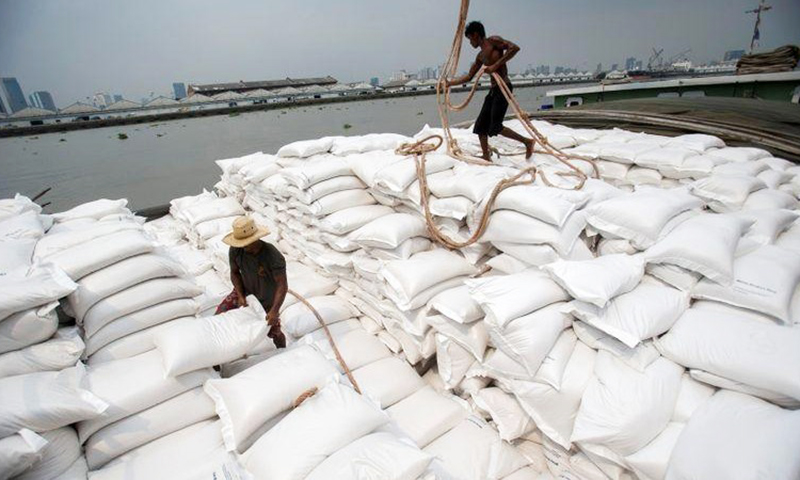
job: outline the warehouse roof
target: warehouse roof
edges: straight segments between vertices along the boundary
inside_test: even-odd
[[[252,90],[261,88],[266,89],[273,89],[291,87],[302,87],[312,85],[329,85],[336,84],[337,80],[329,75],[325,77],[303,78],[289,78],[277,80],[251,81],[245,81],[230,83],[202,84],[196,84],[189,85],[193,92],[211,95],[224,91],[228,91],[232,90],[237,91]]]

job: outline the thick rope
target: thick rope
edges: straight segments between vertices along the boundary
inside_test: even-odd
[[[427,181],[426,162],[426,154],[436,150],[445,142],[449,156],[466,163],[480,165],[492,165],[484,159],[468,155],[461,149],[451,132],[448,111],[460,111],[466,108],[474,96],[486,67],[482,66],[478,72],[465,100],[457,105],[452,104],[450,97],[451,89],[446,84],[447,79],[456,76],[470,0],[462,0],[458,23],[450,52],[436,87],[437,104],[444,136],[432,135],[411,144],[403,144],[395,150],[398,155],[414,156],[420,192],[420,202],[425,216],[428,233],[433,240],[447,248],[458,249],[474,244],[482,237],[488,227],[490,215],[497,197],[505,189],[513,186],[533,184],[538,173],[544,184],[551,187],[564,188],[553,184],[542,171],[535,166],[526,167],[517,174],[496,184],[481,213],[477,227],[466,241],[458,241],[446,236],[435,223],[429,207],[430,192]],[[566,154],[554,146],[534,127],[527,114],[519,105],[505,81],[495,72],[491,75],[516,116],[534,142],[534,151],[536,146],[540,144],[544,153],[551,155],[568,168],[569,172],[557,172],[557,176],[577,178],[577,183],[570,188],[576,190],[582,188],[587,178],[584,172],[571,163],[570,159],[588,162],[592,166],[594,178],[599,178],[599,170],[594,160],[584,157]],[[435,140],[436,144],[426,143],[430,140]],[[491,149],[500,155],[498,149]]]
[[[458,105],[453,105],[450,98],[451,88],[447,86],[446,81],[457,74],[458,65],[469,6],[469,0],[462,0],[458,19],[458,23],[451,47],[450,53],[443,67],[442,72],[436,87],[438,109],[446,143],[448,154],[459,160],[469,163],[483,165],[491,164],[484,159],[465,154],[452,134],[449,121],[448,111],[461,111],[468,105],[474,96],[482,76],[485,72],[486,67],[482,65],[474,80],[466,99]],[[570,159],[588,162],[592,167],[594,177],[599,179],[599,170],[593,160],[585,157],[567,154],[550,144],[546,137],[539,132],[532,124],[528,116],[519,105],[511,91],[500,76],[496,72],[491,75],[520,122],[534,142],[534,152],[536,145],[540,145],[544,153],[551,155],[569,168],[570,172],[560,172],[559,176],[576,176],[580,181],[572,189],[580,189],[586,179],[586,174],[571,163]],[[539,172],[543,181],[547,186],[554,186],[546,177],[543,172]]]
[[[314,395],[318,392],[318,387],[313,387],[307,390],[300,395],[295,399],[293,403],[292,408],[296,408],[302,404],[306,400]]]
[[[294,296],[299,301],[305,305],[314,315],[323,329],[326,336],[331,346],[337,360],[344,372],[356,391],[360,394],[361,391],[352,373],[340,353],[333,337],[327,325],[317,310],[301,295],[288,288],[288,293]],[[307,396],[313,395],[314,391]],[[306,391],[301,397],[307,393]]]

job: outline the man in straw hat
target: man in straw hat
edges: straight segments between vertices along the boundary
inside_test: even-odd
[[[247,305],[245,297],[251,293],[257,298],[267,313],[267,322],[270,327],[268,334],[278,348],[284,348],[287,340],[281,330],[279,313],[288,289],[285,259],[275,246],[260,240],[269,233],[268,229],[255,223],[251,217],[237,217],[233,222],[233,231],[223,238],[223,242],[231,246],[229,250],[229,259],[232,281],[234,288],[218,307],[216,313],[218,314],[231,309]]]

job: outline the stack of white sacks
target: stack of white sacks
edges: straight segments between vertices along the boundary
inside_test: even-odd
[[[491,420],[502,438],[555,475],[595,478],[687,478],[695,468],[734,478],[748,478],[747,472],[712,459],[737,441],[749,444],[741,464],[771,464],[797,475],[791,456],[778,457],[774,443],[799,441],[789,429],[763,432],[773,448],[760,448],[742,436],[746,430],[726,425],[725,412],[739,401],[791,424],[796,421],[798,370],[777,367],[794,362],[800,342],[792,327],[800,318],[800,296],[795,295],[800,274],[800,226],[797,222],[798,167],[757,148],[726,147],[718,138],[698,134],[673,138],[619,131],[580,130],[536,123],[555,143],[599,160],[603,181],[591,181],[579,192],[534,185],[509,188],[498,197],[481,243],[455,253],[431,245],[420,209],[414,162],[384,149],[341,157],[333,152],[337,139],[300,142],[283,147],[271,160],[285,168],[253,185],[245,185],[245,205],[277,230],[281,251],[311,256],[306,262],[340,278],[338,294],[361,310],[363,327],[420,370],[433,388],[450,390],[468,400],[471,409]],[[518,157],[499,159],[505,166],[473,168],[433,152],[427,159],[432,211],[439,226],[454,239],[465,239],[478,223],[477,215],[495,184],[526,163]],[[327,196],[313,196],[315,184],[333,189],[316,189],[358,199],[332,210],[307,208]],[[553,158],[537,154],[532,161],[550,172],[560,171]],[[691,418],[725,427],[711,432],[690,423]],[[715,451],[685,447],[711,440],[700,435],[712,435]],[[436,131],[426,128],[416,139]],[[436,356],[436,367],[424,361]]]
[[[576,129],[536,122],[553,144],[598,159],[603,180],[590,180],[580,192],[547,187],[542,180],[505,190],[497,199],[481,242],[455,252],[432,244],[421,209],[415,163],[393,151],[409,138],[393,135],[325,138],[286,145],[274,156],[261,153],[217,162],[224,174],[216,192],[173,200],[169,215],[142,227],[121,204],[92,203],[61,215],[30,258],[57,265],[78,285],[32,302],[60,302],[82,324],[89,368],[80,386],[92,392],[94,413],[81,412],[61,426],[15,423],[0,442],[0,455],[23,460],[37,457],[35,434],[80,421],[66,459],[82,462],[81,443],[93,478],[192,478],[203,475],[266,478],[580,479],[798,478],[800,379],[797,368],[800,343],[800,225],[797,221],[800,168],[758,149],[727,147],[713,136],[693,135],[671,138],[627,132]],[[227,247],[221,242],[233,219],[245,212],[270,229],[269,240],[286,255],[290,288],[305,296],[324,318],[363,396],[357,396],[311,310],[289,295],[280,316],[291,346],[277,355],[265,334],[264,313],[252,298],[247,308],[212,317],[213,308],[230,290]],[[563,168],[548,155],[499,157],[494,167],[467,166],[438,152],[427,156],[433,220],[454,240],[468,239],[495,184],[533,162],[555,182]],[[194,304],[192,312],[155,311],[176,302]],[[113,249],[93,237],[124,234]],[[146,287],[153,282],[188,282],[180,289]],[[462,144],[476,148],[472,135],[456,129]],[[59,229],[94,233],[58,237]],[[415,139],[439,132],[426,127]],[[514,145],[498,142],[501,151],[513,151]],[[20,200],[6,204],[23,212]],[[221,364],[221,376],[209,368]]]

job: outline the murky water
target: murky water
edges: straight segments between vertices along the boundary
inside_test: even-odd
[[[164,204],[173,198],[194,193],[213,186],[221,174],[213,160],[240,156],[257,151],[272,153],[288,142],[330,135],[356,135],[375,132],[390,132],[413,135],[426,124],[439,125],[435,96],[420,96],[246,113],[234,117],[219,116],[178,120],[149,125],[145,124],[25,137],[0,139],[0,198],[7,198],[17,192],[31,196],[49,186],[53,189],[42,201],[53,202],[47,211],[60,211],[97,198],[128,198],[133,210]],[[535,87],[514,90],[518,100],[526,110],[535,110],[543,103],[549,103],[544,95],[546,88]],[[452,116],[453,123],[475,118],[486,92],[479,92],[467,110]],[[118,133],[125,133],[129,138],[120,141]]]

